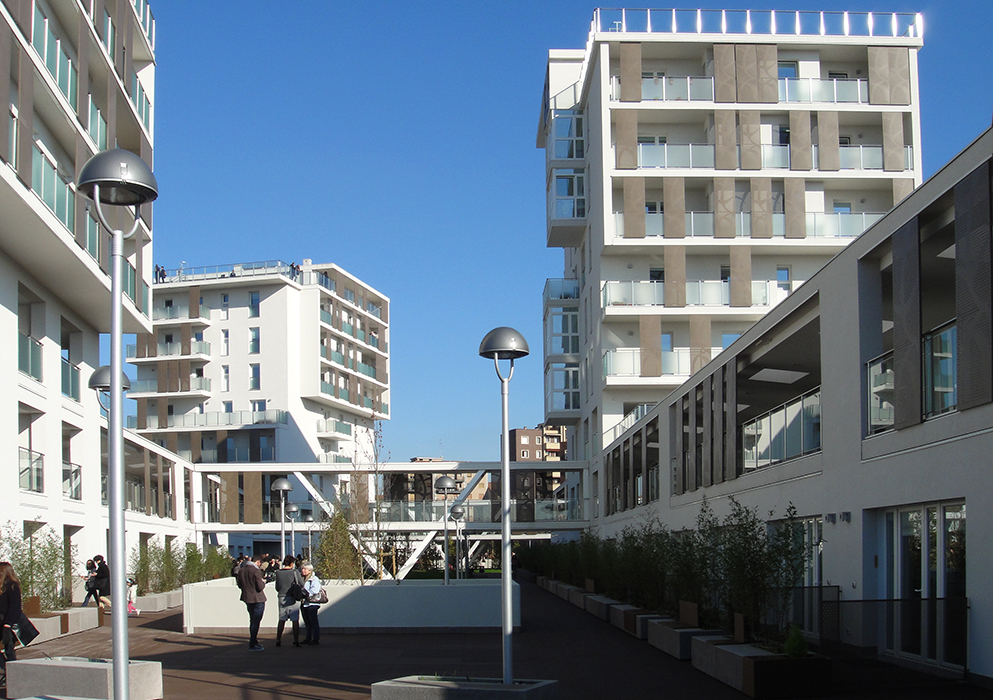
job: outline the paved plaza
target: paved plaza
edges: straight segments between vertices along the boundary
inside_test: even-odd
[[[131,657],[162,662],[166,700],[271,700],[275,698],[335,700],[368,699],[372,682],[412,674],[427,674],[502,677],[500,633],[406,634],[323,634],[320,646],[295,648],[284,638],[284,645],[276,649],[272,633],[262,634],[265,653],[249,653],[245,635],[183,635],[180,611],[174,610],[130,619]],[[523,628],[514,635],[515,677],[558,679],[561,700],[601,700],[605,698],[648,698],[741,699],[745,696],[598,619],[526,581],[521,586]],[[993,700],[993,693],[960,682],[924,675],[872,660],[837,660],[832,698],[888,698],[904,700]],[[111,657],[111,626],[107,626],[33,646],[22,652],[20,658],[55,656]]]

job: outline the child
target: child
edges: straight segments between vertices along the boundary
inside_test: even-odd
[[[129,575],[126,580],[128,588],[127,593],[127,611],[129,616],[140,616],[140,610],[134,605],[135,591],[135,587],[137,583],[137,578],[133,575]]]

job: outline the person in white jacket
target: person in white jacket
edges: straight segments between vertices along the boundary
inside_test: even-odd
[[[318,616],[320,602],[315,602],[322,590],[322,582],[315,573],[313,565],[309,562],[302,564],[301,571],[304,577],[304,589],[308,597],[302,602],[302,609],[306,631],[305,639],[301,644],[308,645],[319,645],[320,631]]]

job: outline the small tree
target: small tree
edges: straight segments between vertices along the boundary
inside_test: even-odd
[[[22,596],[39,596],[42,609],[46,611],[64,609],[71,605],[71,578],[67,583],[65,571],[73,571],[75,564],[75,551],[73,547],[67,551],[63,539],[51,528],[40,522],[30,522],[23,525],[8,521],[0,533],[0,559],[10,561],[21,583]]]
[[[362,574],[362,560],[351,541],[348,520],[339,509],[323,525],[314,547],[313,558],[315,566],[321,577],[328,579],[359,579]]]

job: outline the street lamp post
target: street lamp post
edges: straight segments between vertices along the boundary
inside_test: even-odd
[[[286,555],[285,525],[286,494],[293,489],[291,482],[284,477],[276,480],[272,483],[270,488],[271,492],[278,493],[280,497],[280,504],[281,508],[280,515],[281,551],[280,566]]]
[[[108,510],[111,546],[111,597],[114,614],[112,623],[114,700],[127,700],[129,696],[129,663],[126,572],[127,566],[123,445],[123,396],[122,307],[124,240],[134,236],[138,228],[141,205],[155,200],[158,195],[157,183],[149,167],[138,155],[120,148],[95,154],[85,163],[78,176],[75,190],[94,201],[98,221],[111,233],[111,361],[106,389],[109,393],[108,426]],[[128,234],[109,224],[103,210],[103,204],[114,206],[134,206],[134,222]]]
[[[479,355],[485,358],[493,359],[497,375],[501,383],[502,413],[501,509],[502,513],[501,544],[501,582],[503,653],[503,684],[513,684],[512,638],[513,626],[511,540],[511,502],[509,456],[509,383],[513,375],[515,359],[529,355],[528,343],[520,333],[510,327],[499,327],[489,332],[482,340],[479,349]],[[502,376],[499,360],[510,360],[508,377]]]
[[[307,514],[303,517],[303,521],[306,525],[308,534],[308,560],[313,561],[312,529],[313,524],[315,520],[312,514]]]
[[[287,515],[290,519],[291,530],[290,545],[290,554],[295,557],[296,556],[295,537],[295,520],[299,513],[300,509],[297,504],[288,504],[285,509]]]
[[[464,515],[465,511],[464,507],[460,505],[454,505],[450,511],[450,517],[455,521],[456,527],[456,533],[455,537],[456,547],[456,579],[465,578],[465,568],[462,559],[463,555],[462,548],[461,521]]]
[[[448,494],[457,487],[453,478],[447,475],[443,475],[437,479],[434,485],[436,494],[444,494],[444,510],[443,514],[444,528],[444,585],[449,585],[449,544],[448,521],[449,514],[448,509]]]

